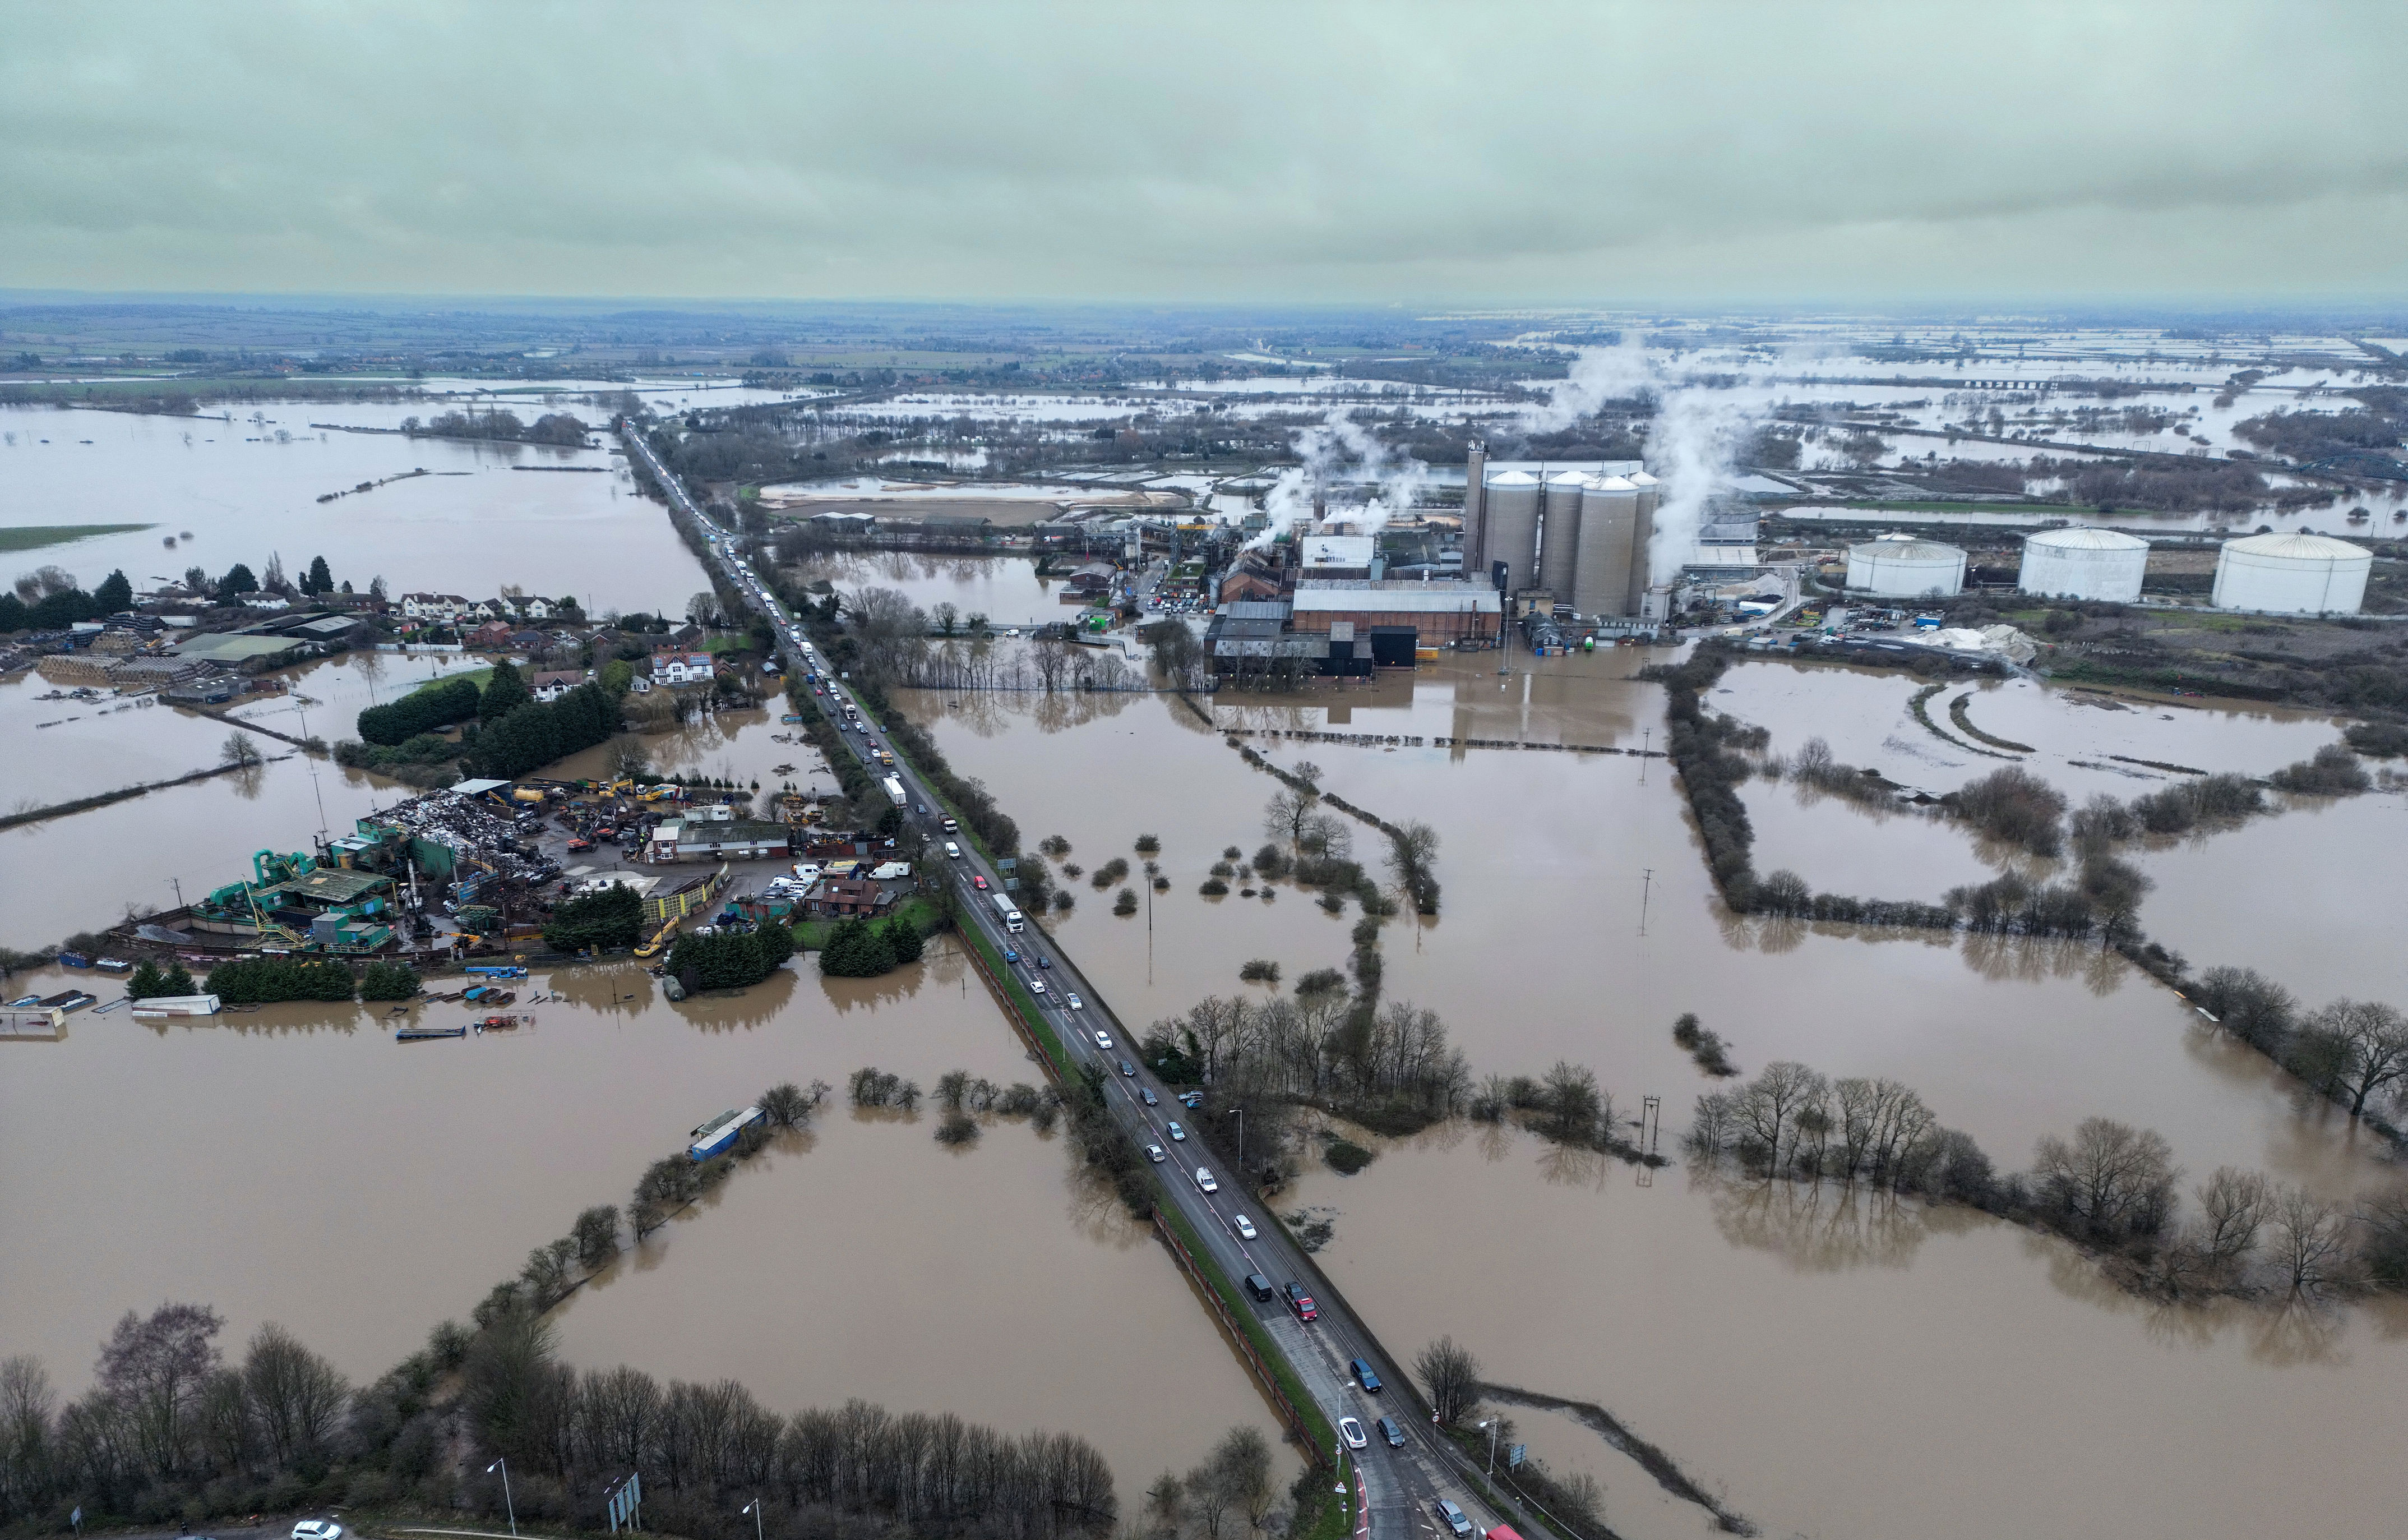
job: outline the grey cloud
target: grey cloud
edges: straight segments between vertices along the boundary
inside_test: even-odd
[[[0,285],[829,296],[1576,299],[1967,293],[2396,291],[2408,223],[2408,163],[2385,127],[2403,29],[2395,7],[2328,6],[1333,6],[636,7],[302,4],[12,7],[0,78]]]

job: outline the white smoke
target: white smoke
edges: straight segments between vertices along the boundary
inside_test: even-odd
[[[1640,346],[1627,342],[1613,347],[1582,347],[1547,403],[1525,411],[1518,425],[1530,434],[1561,431],[1613,400],[1650,399],[1656,408],[1642,452],[1649,471],[1662,482],[1648,556],[1651,583],[1670,583],[1693,552],[1706,508],[1713,497],[1734,485],[1737,456],[1764,419],[1764,411],[1731,394],[1675,380]]]
[[[1419,505],[1430,476],[1426,463],[1382,443],[1374,434],[1350,420],[1342,410],[1333,410],[1321,423],[1297,433],[1294,446],[1301,463],[1283,470],[1265,497],[1264,508],[1269,522],[1265,530],[1247,542],[1246,549],[1260,548],[1283,532],[1310,527],[1315,489],[1340,479],[1354,483],[1371,482],[1375,489],[1367,504],[1347,504],[1344,516],[1368,534],[1376,533],[1391,518]]]

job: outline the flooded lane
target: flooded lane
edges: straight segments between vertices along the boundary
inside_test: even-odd
[[[2386,1533],[2391,1495],[2370,1473],[2387,1467],[2394,1388],[2408,1366],[2408,1318],[2393,1302],[2331,1315],[2263,1309],[2162,1312],[2108,1290],[2070,1248],[1979,1216],[1776,1187],[1693,1180],[1677,1166],[1642,1189],[1621,1163],[1561,1152],[1517,1132],[1455,1127],[1389,1149],[1353,1179],[1314,1170],[1283,1203],[1334,1206],[1337,1229],[1320,1261],[1399,1355],[1449,1332],[1479,1355],[1486,1379],[1602,1404],[1770,1533],[1891,1537]],[[1627,1464],[1599,1447],[1608,1521],[1644,1535],[1681,1533],[1681,1511],[1631,1488]],[[1528,1428],[1535,1450],[1564,1469],[1573,1430],[1554,1419]],[[1447,1284],[1464,1259],[1504,1259],[1480,1288]]]
[[[742,996],[671,1006],[634,967],[558,975],[567,1000],[533,1006],[537,1026],[516,1034],[396,1045],[380,1010],[294,1005],[156,1028],[116,1014],[73,1015],[64,1042],[0,1043],[0,1161],[21,1175],[0,1196],[1,1354],[37,1352],[72,1394],[113,1319],[167,1298],[210,1302],[226,1313],[230,1341],[277,1319],[365,1380],[415,1349],[434,1323],[466,1311],[589,1204],[624,1202],[645,1165],[681,1149],[687,1129],[781,1080],[841,1082],[867,1063],[932,1085],[955,1067],[1003,1084],[1040,1076],[955,953],[870,982],[783,972]],[[688,1377],[734,1372],[775,1406],[857,1395],[1083,1432],[1108,1448],[1128,1496],[1166,1462],[1192,1462],[1209,1433],[1268,1414],[1163,1252],[1078,1196],[1062,1145],[1007,1124],[956,1158],[919,1126],[861,1125],[831,1104],[810,1149],[739,1169],[696,1216],[667,1227],[611,1285],[566,1314],[575,1360],[634,1363]],[[989,1350],[1047,1373],[997,1379],[970,1370],[980,1334],[1008,1308],[1014,1324]],[[17,992],[82,983],[113,999],[111,982],[54,972],[10,979]],[[1146,1373],[1096,1344],[1136,1324]],[[866,1301],[896,1328],[869,1342],[859,1324]],[[423,1009],[437,1024],[466,1018],[466,1006]]]

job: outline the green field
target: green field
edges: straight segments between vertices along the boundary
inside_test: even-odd
[[[0,554],[29,551],[99,536],[142,531],[158,526],[152,524],[109,524],[16,526],[0,527]]]

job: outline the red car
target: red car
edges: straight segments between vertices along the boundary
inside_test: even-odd
[[[1289,1281],[1284,1287],[1283,1292],[1287,1303],[1299,1320],[1310,1322],[1316,1318],[1317,1311],[1313,1301],[1296,1281]]]
[[[973,875],[972,879],[975,888],[981,891],[985,891],[989,887],[986,879],[982,875]]]

